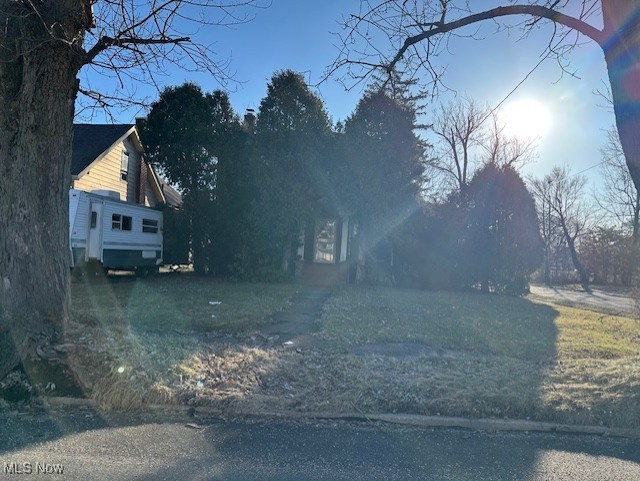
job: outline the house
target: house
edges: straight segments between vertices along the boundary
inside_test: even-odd
[[[356,248],[357,226],[348,216],[339,215],[316,218],[309,222],[301,234],[298,245],[295,277],[300,282],[307,285],[322,286],[337,285],[355,282],[356,273],[355,269],[356,265],[355,260],[357,256]]]
[[[122,201],[154,207],[166,204],[169,196],[169,205],[179,206],[180,195],[159,178],[152,167],[144,159],[142,146],[135,124],[74,124],[73,133],[71,175],[71,188],[85,191],[104,190],[117,192]]]
[[[83,260],[97,259],[105,268],[148,270],[163,260],[173,262],[175,248],[172,236],[162,236],[168,224],[171,233],[172,222],[182,204],[181,195],[158,176],[152,166],[145,160],[141,143],[136,126],[132,124],[73,124],[70,195],[70,235],[73,266]],[[98,229],[97,234],[92,235],[93,229]]]

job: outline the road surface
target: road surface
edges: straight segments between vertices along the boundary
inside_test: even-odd
[[[0,480],[57,479],[85,481],[154,480],[254,480],[258,481],[317,480],[375,481],[380,480],[558,481],[562,480],[597,481],[640,479],[640,440],[599,437],[521,433],[487,433],[462,430],[430,429],[358,422],[308,421],[288,421],[269,419],[222,419],[218,417],[200,418],[161,414],[101,414],[86,408],[58,408],[39,412],[0,412]]]
[[[610,313],[628,315],[634,315],[635,311],[635,301],[629,293],[619,292],[621,293],[609,292],[594,287],[590,293],[584,291],[580,289],[560,287],[551,287],[540,285],[532,285],[530,288],[532,298],[540,298],[545,299],[565,305],[582,307],[606,313]]]

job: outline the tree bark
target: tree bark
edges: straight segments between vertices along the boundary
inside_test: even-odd
[[[590,292],[589,282],[589,278],[586,271],[584,267],[580,261],[575,247],[575,237],[571,236],[568,230],[565,219],[561,217],[560,221],[563,232],[570,254],[573,264],[578,273],[580,280],[582,286],[585,291]]]
[[[640,190],[636,189],[636,193],[635,200],[633,208],[633,214],[632,237],[634,245],[635,246],[639,245],[638,244],[640,233],[639,229],[640,217]]]
[[[601,46],[604,52],[610,83],[617,128],[629,171],[636,189],[640,190],[640,124],[640,30],[638,26],[640,22],[640,13],[636,0],[602,0],[605,39]]]
[[[0,20],[4,28],[0,34],[0,44],[3,48],[0,54],[0,115],[0,347],[0,379],[26,357],[42,351],[42,347],[59,337],[68,318],[69,288],[68,194],[70,182],[71,141],[75,98],[77,91],[76,76],[80,66],[78,51],[65,42],[54,38],[54,32],[44,25],[52,25],[66,35],[65,27],[76,26],[79,32],[81,8],[71,1],[53,3],[37,14],[9,0],[0,0]],[[50,17],[57,15],[62,17],[57,27]],[[73,14],[78,15],[78,20],[72,22]]]

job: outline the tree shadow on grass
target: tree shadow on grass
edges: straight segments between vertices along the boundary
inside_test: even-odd
[[[188,420],[160,414],[105,415],[90,409],[70,412],[56,409],[35,414],[1,413],[4,436],[0,436],[0,452],[17,460],[43,441],[57,447],[53,451],[70,459],[85,444],[96,443],[102,430],[111,434],[104,443],[148,459],[151,451],[153,461],[141,472],[126,472],[126,465],[115,479],[175,479],[179,478],[227,479],[536,479],[542,460],[556,452],[582,453],[594,457],[610,457],[640,463],[638,441],[541,435],[478,435],[463,431],[386,428],[337,423],[290,423],[274,421],[223,423],[217,419],[196,438],[198,449],[194,451],[184,447],[195,440],[184,432]],[[535,417],[540,388],[546,379],[549,366],[556,362],[557,331],[555,327],[556,311],[550,307],[515,298],[497,307],[495,298],[473,297],[462,302],[442,294],[442,298],[428,297],[424,303],[403,302],[397,309],[379,309],[400,292],[370,295],[374,310],[397,319],[423,317],[430,311],[431,324],[414,332],[413,341],[438,343],[441,350],[435,354],[400,357],[358,354],[323,343],[299,352],[278,348],[282,363],[275,363],[266,374],[273,389],[260,386],[246,394],[247,398],[278,395],[292,399],[281,406],[291,407],[300,393],[321,400],[351,389],[364,389],[353,399],[362,399],[364,412],[382,405],[404,412],[418,405],[423,414],[447,413],[477,417],[522,417],[530,408]],[[351,339],[357,345],[398,339],[399,329],[382,333],[383,339]],[[298,384],[292,373],[309,368],[314,384]],[[325,370],[322,361],[339,355],[346,362]],[[409,367],[417,370],[409,387],[401,374]],[[71,468],[87,473],[90,468],[69,461]],[[179,436],[167,442],[161,438],[169,433]],[[342,328],[353,328],[346,315]],[[420,399],[437,400],[420,406]],[[355,326],[364,321],[354,318]],[[276,381],[285,379],[287,387]],[[404,329],[416,327],[410,322]],[[336,389],[324,390],[330,384]]]
[[[540,387],[545,380],[549,369],[556,361],[557,330],[555,322],[559,312],[549,306],[533,303],[525,299],[466,293],[430,292],[374,288],[348,288],[339,291],[325,306],[323,314],[323,331],[328,336],[345,347],[347,364],[355,370],[320,371],[317,385],[343,385],[360,392],[352,396],[352,410],[364,412],[402,412],[416,414],[477,417],[541,418]],[[333,383],[326,372],[336,377]]]

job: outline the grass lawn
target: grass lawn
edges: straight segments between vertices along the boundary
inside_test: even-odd
[[[94,326],[91,337],[100,340],[89,347],[80,362],[89,362],[92,351],[105,352],[111,359],[104,382],[96,381],[93,395],[111,407],[134,407],[142,402],[166,401],[248,411],[359,412],[363,413],[396,412],[455,416],[517,418],[618,427],[640,428],[640,322],[630,318],[517,298],[465,293],[449,293],[363,287],[336,288],[323,308],[320,331],[309,335],[313,342],[297,350],[255,333],[274,311],[285,308],[297,286],[223,283],[190,276],[170,275],[142,281],[76,282],[72,285],[74,317]]]
[[[285,308],[296,287],[291,284],[241,284],[227,283],[191,275],[167,274],[143,280],[127,277],[105,279],[77,280],[72,283],[72,315],[108,326],[128,326],[137,331],[165,333],[172,333],[176,331],[232,333],[257,326],[275,312]]]
[[[169,274],[141,280],[126,276],[109,278],[73,279],[72,290],[71,328],[68,337],[79,346],[69,354],[74,361],[81,380],[91,395],[107,408],[126,409],[138,408],[143,402],[163,402],[174,397],[167,386],[176,376],[180,377],[182,368],[189,370],[189,362],[198,356],[210,351],[211,338],[222,344],[232,342],[235,336],[253,332],[269,319],[272,314],[287,307],[297,287],[291,284],[240,284],[220,282],[212,279],[180,274]]]
[[[520,359],[545,360],[554,355],[554,349],[557,331],[554,321],[558,313],[553,307],[534,304],[524,299],[468,293],[426,292],[407,290],[376,288],[346,288],[338,290],[326,306],[323,329],[328,337],[348,343],[411,342],[427,344],[438,348],[460,350],[482,354],[504,356]]]
[[[526,299],[459,293],[437,293],[374,288],[344,289],[337,292],[326,306],[323,323],[325,336],[345,345],[365,343],[423,343],[435,348],[434,352],[417,359],[397,357],[391,361],[393,368],[386,369],[386,365],[373,358],[363,362],[378,363],[376,375],[383,378],[376,383],[387,386],[378,395],[386,404],[397,410],[434,414],[511,417],[585,424],[600,424],[623,427],[640,427],[640,321],[626,317],[603,314],[589,310],[532,302]],[[402,370],[411,370],[413,376],[407,390],[398,385],[397,378]],[[371,381],[355,376],[354,385]]]

